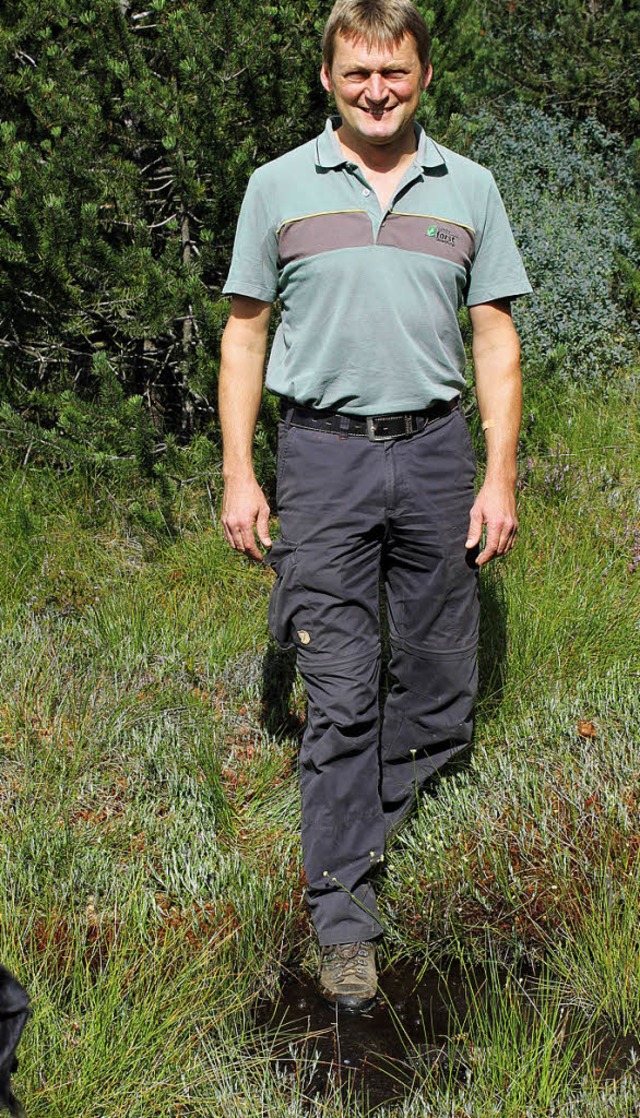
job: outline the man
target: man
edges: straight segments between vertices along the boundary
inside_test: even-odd
[[[383,859],[385,836],[410,810],[424,781],[470,743],[477,674],[478,568],[512,548],[517,529],[514,492],[521,397],[518,339],[510,317],[510,299],[530,289],[490,172],[434,143],[413,123],[421,95],[431,80],[428,28],[410,0],[338,0],[326,24],[321,81],[338,106],[323,135],[253,173],[241,211],[227,291],[234,296],[223,340],[220,393],[225,488],[222,522],[230,546],[257,560],[270,544],[268,506],[252,469],[252,440],[260,402],[271,304],[279,297],[282,315],[271,353],[266,385],[282,397],[277,483],[281,536],[269,556],[277,575],[270,603],[270,629],[282,645],[294,644],[308,695],[308,717],[300,759],[303,845],[309,901],[321,948],[320,991],[344,1011],[363,1012],[376,996],[375,943],[383,931],[370,874]],[[474,500],[474,452],[459,405],[465,358],[456,312],[465,303],[470,307],[477,397],[487,444],[487,476]],[[379,572],[383,572],[391,647],[391,688],[379,719]]]

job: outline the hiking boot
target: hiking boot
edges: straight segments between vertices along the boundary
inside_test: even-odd
[[[377,989],[377,976],[375,958],[375,943],[370,941],[328,946],[322,949],[319,982],[319,992],[326,1001],[344,1012],[355,1014],[364,1012],[374,1005]]]

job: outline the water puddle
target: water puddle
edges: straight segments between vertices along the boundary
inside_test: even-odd
[[[369,1110],[408,1097],[428,1074],[444,1085],[453,1081],[470,1082],[477,1053],[465,1028],[470,1012],[483,1005],[483,992],[496,982],[483,967],[466,968],[454,962],[444,970],[428,969],[416,970],[415,964],[388,968],[380,977],[380,999],[368,1013],[358,1016],[339,1015],[318,996],[312,977],[296,967],[284,973],[279,1000],[259,1006],[255,1023],[279,1075],[290,1077],[310,1100],[340,1087],[352,1098],[363,1100]],[[640,1041],[630,1037],[616,1041],[603,1028],[591,1031],[584,1047],[575,1057],[584,1063],[587,1058],[602,1079],[617,1079],[630,1070],[640,1051]],[[518,991],[536,1012],[536,976],[519,974],[515,980]],[[577,1029],[585,1037],[585,1018],[576,1011],[568,1010],[563,1035],[570,1039]],[[504,968],[504,981],[513,981],[514,971]]]

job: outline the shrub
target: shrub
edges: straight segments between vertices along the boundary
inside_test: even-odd
[[[516,315],[524,352],[548,373],[569,378],[590,378],[607,373],[632,360],[637,331],[613,295],[619,284],[620,257],[630,269],[633,249],[627,201],[634,188],[631,163],[619,138],[606,132],[594,119],[580,124],[513,103],[506,119],[483,111],[475,120],[470,154],[492,170],[503,195],[535,294],[517,306]]]
[[[580,119],[596,117],[610,130],[618,131],[630,140],[637,134],[640,117],[638,90],[640,83],[640,8],[623,0],[589,0],[485,0],[478,0],[476,7],[481,21],[480,50],[476,53],[473,77],[481,79],[477,89],[479,96],[493,100],[497,97],[517,98],[546,110],[560,106],[565,115]]]

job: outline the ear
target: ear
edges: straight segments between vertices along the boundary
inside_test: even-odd
[[[426,90],[430,83],[432,78],[433,72],[432,64],[428,64],[425,69],[422,81],[422,91]]]
[[[331,94],[333,92],[330,72],[325,62],[323,63],[321,69],[320,76],[322,85],[327,92]]]

